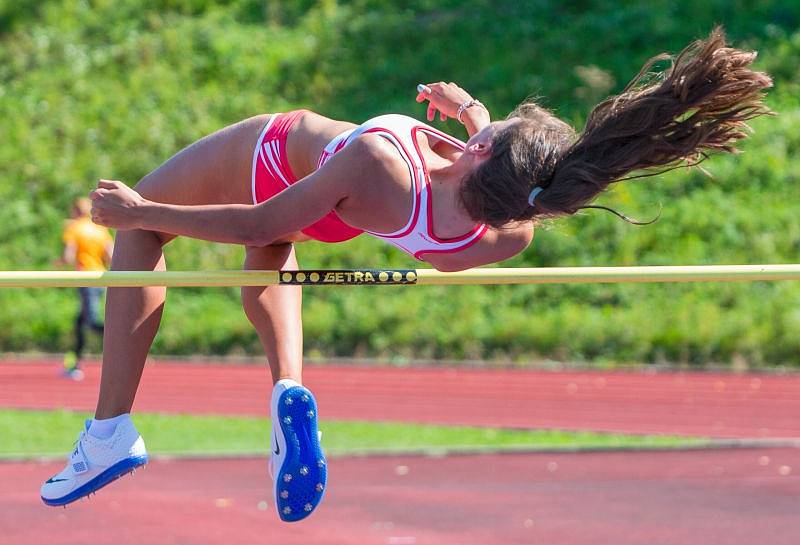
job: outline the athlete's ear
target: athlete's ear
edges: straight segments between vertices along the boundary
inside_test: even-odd
[[[467,149],[468,153],[474,156],[478,160],[483,161],[487,159],[491,156],[492,148],[492,144],[490,140],[484,141],[477,141],[472,143],[468,145]]]
[[[468,151],[473,154],[478,155],[486,155],[491,153],[491,142],[482,142],[478,141],[468,146]]]

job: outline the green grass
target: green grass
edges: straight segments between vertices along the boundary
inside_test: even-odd
[[[390,452],[411,452],[444,453],[451,451],[496,451],[562,449],[649,448],[672,448],[701,445],[703,439],[666,436],[639,436],[601,433],[540,430],[520,430],[351,421],[323,421],[320,426],[323,432],[326,451],[331,455]],[[264,455],[268,453],[268,421],[262,418],[149,414],[135,415],[136,426],[146,439],[149,453],[156,455]],[[68,411],[42,411],[0,410],[0,458],[29,458],[64,455],[77,435],[87,414]]]
[[[651,55],[676,50],[722,23],[736,46],[759,49],[758,67],[772,73],[776,83],[767,100],[778,116],[753,122],[754,133],[737,157],[715,157],[703,165],[715,178],[680,169],[668,175],[616,186],[599,201],[644,220],[664,206],[660,221],[648,227],[632,227],[609,214],[585,212],[538,228],[533,247],[503,264],[518,267],[548,266],[795,263],[800,251],[800,3],[783,0],[655,0],[556,2],[548,0],[497,0],[465,3],[453,0],[340,0],[280,2],[255,0],[0,0],[0,225],[0,269],[49,269],[62,248],[61,228],[73,197],[87,194],[101,176],[133,183],[188,143],[249,115],[307,107],[325,115],[357,122],[391,111],[424,118],[424,108],[413,100],[417,82],[456,81],[501,118],[529,94],[580,129],[591,107],[610,93],[618,93]],[[545,359],[612,365],[628,362],[726,363],[800,366],[800,282],[738,284],[513,286],[437,286],[389,289],[308,289],[304,294],[305,349],[310,357],[373,357],[401,363],[410,359],[459,359],[525,363]],[[242,312],[237,289],[188,288],[170,293],[154,354],[263,354],[257,335]],[[63,352],[71,347],[76,303],[74,290],[0,290],[0,352]],[[418,267],[414,258],[364,235],[345,244],[299,244],[298,259],[304,268]],[[177,239],[166,248],[168,266],[176,271],[241,268],[242,247]],[[467,135],[457,121],[433,124],[462,139]]]

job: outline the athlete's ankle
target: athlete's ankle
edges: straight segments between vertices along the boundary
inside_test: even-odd
[[[285,389],[295,386],[302,386],[302,382],[298,381],[291,377],[283,377],[278,380],[274,385],[274,387],[282,387]]]
[[[99,439],[107,439],[114,435],[119,424],[130,420],[130,413],[124,413],[114,417],[105,419],[92,419],[91,423],[88,429],[88,433],[93,437]]]
[[[293,386],[291,385],[302,386],[302,380],[300,380],[298,376],[294,375],[288,375],[284,376],[280,376],[278,380],[274,384],[275,387],[279,384],[285,384],[287,388]]]
[[[109,404],[99,404],[95,411],[94,418],[98,420],[110,419],[125,414],[130,414],[131,410],[130,405],[119,404],[115,405]]]

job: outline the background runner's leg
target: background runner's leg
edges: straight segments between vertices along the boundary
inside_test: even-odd
[[[75,344],[74,351],[76,362],[82,357],[82,354],[85,343],[85,338],[84,327],[87,315],[87,301],[86,290],[89,288],[81,287],[78,290],[81,304],[80,309],[75,322]]]
[[[86,309],[87,315],[86,324],[91,330],[103,334],[103,323],[100,319],[99,313],[100,309],[100,302],[105,288],[91,287],[87,289],[87,294]]]

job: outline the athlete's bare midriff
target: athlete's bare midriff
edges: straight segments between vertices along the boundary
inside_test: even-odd
[[[287,134],[286,147],[287,158],[292,171],[296,179],[300,180],[313,173],[316,169],[319,158],[327,144],[336,136],[344,131],[357,127],[352,123],[334,120],[307,110],[292,126]],[[313,239],[307,235],[299,231],[283,237],[274,244],[309,241]],[[254,133],[257,137],[274,114],[265,114],[251,119],[258,120],[258,130]],[[253,143],[251,147],[258,144]]]
[[[288,133],[286,147],[290,165],[298,181],[316,170],[317,163],[326,145],[335,137],[345,131],[356,128],[355,124],[349,122],[334,120],[309,111],[299,118]]]

